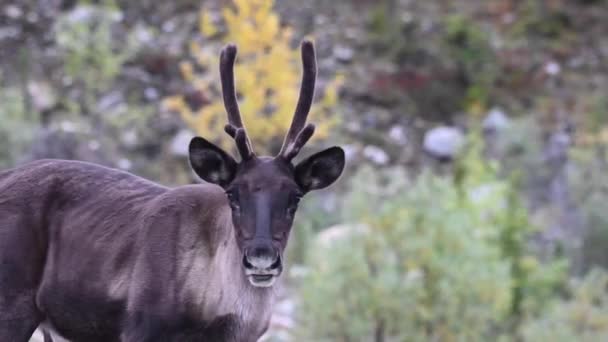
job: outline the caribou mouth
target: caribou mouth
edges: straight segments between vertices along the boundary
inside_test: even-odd
[[[252,285],[258,287],[269,287],[273,285],[276,279],[275,275],[271,274],[252,274],[247,277]]]
[[[272,274],[267,274],[259,275],[255,274],[257,275],[252,275],[252,278],[255,280],[260,282],[267,281],[274,277]]]

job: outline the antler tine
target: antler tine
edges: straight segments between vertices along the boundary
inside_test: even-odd
[[[224,128],[225,132],[232,137],[235,141],[238,151],[244,161],[254,156],[248,144],[246,133],[243,127],[237,129],[234,125],[227,124]]]
[[[237,52],[237,47],[233,44],[227,44],[222,50],[220,56],[220,71],[223,99],[225,108],[227,112],[229,124],[225,128],[226,133],[234,138],[239,152],[243,160],[250,158],[254,155],[252,148],[242,121],[238,105],[234,83],[234,74],[233,70]]]
[[[311,107],[314,95],[314,90],[316,78],[316,60],[314,46],[311,40],[304,40],[301,45],[301,50],[303,69],[303,73],[299,97],[293,119],[278,156],[288,159],[295,157],[303,145],[311,137],[314,130],[314,124],[311,129],[310,126],[304,127]],[[298,146],[298,142],[303,142],[302,145]],[[294,154],[294,147],[298,147],[296,150]]]
[[[230,124],[226,124],[224,128],[224,131],[230,136],[234,139],[236,138],[236,134],[237,128],[234,126]]]
[[[305,128],[300,131],[292,143],[286,148],[286,152],[282,156],[286,160],[290,161],[299,153],[301,149],[308,141],[314,133],[315,125],[311,123],[308,123]]]

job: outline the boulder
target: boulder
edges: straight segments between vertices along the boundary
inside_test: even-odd
[[[486,117],[482,123],[483,130],[486,132],[497,132],[509,127],[510,123],[510,120],[505,113],[501,109],[497,108],[493,108],[493,109],[489,111]]]
[[[463,146],[465,141],[464,133],[458,128],[446,126],[441,126],[432,129],[426,132],[423,141],[423,147],[426,152],[435,157],[443,159],[448,158],[454,158]]]

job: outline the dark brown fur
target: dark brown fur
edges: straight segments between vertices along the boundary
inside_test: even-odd
[[[179,254],[202,244],[211,255],[226,234],[216,223],[218,211],[228,209],[222,189],[214,185],[192,185],[171,190],[127,173],[81,162],[53,160],[42,160],[0,174],[0,290],[0,341],[26,341],[43,318],[47,319],[61,334],[74,341],[117,341],[123,328],[122,323],[128,311],[127,285],[142,288],[139,296],[149,296],[151,301],[165,301],[162,305],[166,309],[157,311],[158,321],[180,321],[179,316],[183,317],[181,325],[206,326],[212,332],[217,324],[188,312],[188,303],[181,303],[178,297],[163,291],[170,288],[175,295],[184,285],[182,280],[166,275],[177,273]],[[136,256],[141,267],[136,283],[132,281],[133,261]],[[112,276],[122,275],[128,278],[117,280],[116,289],[109,289]],[[205,330],[199,330],[199,336],[209,335]],[[109,291],[121,292],[110,298]],[[223,326],[230,320],[220,317]]]

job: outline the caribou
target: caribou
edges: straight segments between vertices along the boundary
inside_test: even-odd
[[[315,126],[306,122],[313,100],[316,75],[316,63],[313,42],[303,41],[301,47],[303,74],[299,97],[291,124],[279,153],[273,157],[256,155],[242,121],[237,101],[233,72],[237,49],[230,43],[220,53],[220,71],[223,99],[228,119],[225,131],[235,142],[240,161],[202,137],[194,137],[189,144],[189,160],[192,170],[205,182],[173,188],[168,188],[126,172],[80,161],[38,160],[0,173],[0,342],[26,342],[38,326],[48,327],[56,334],[71,341],[135,341],[256,341],[269,327],[275,284],[283,269],[283,257],[299,200],[310,191],[327,187],[339,178],[345,166],[344,150],[333,146],[294,164],[294,158],[313,135]]]

